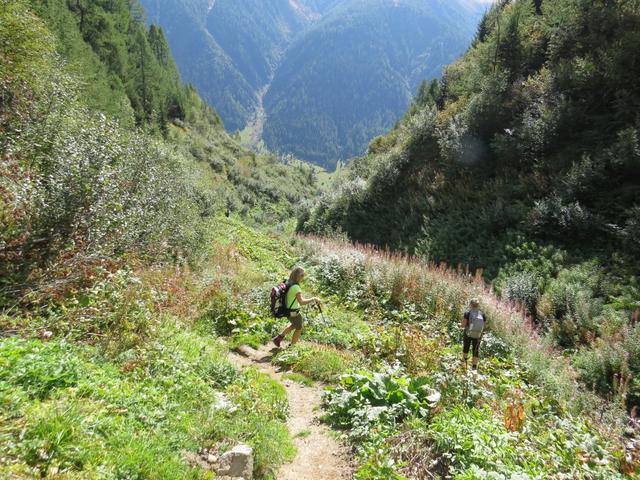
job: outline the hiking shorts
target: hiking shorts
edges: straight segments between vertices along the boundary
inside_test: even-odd
[[[463,353],[467,355],[472,346],[472,353],[473,357],[479,357],[479,350],[481,338],[470,338],[465,332],[463,340]]]
[[[298,311],[291,311],[288,318],[292,326],[297,330],[299,330],[303,328],[304,318],[300,312]]]

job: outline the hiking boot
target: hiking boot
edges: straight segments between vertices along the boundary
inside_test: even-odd
[[[276,347],[280,348],[281,343],[284,338],[284,336],[282,335],[277,335],[277,336],[272,339],[272,340]]]

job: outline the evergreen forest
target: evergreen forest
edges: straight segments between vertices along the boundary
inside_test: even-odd
[[[415,90],[422,80],[440,77],[443,67],[462,53],[471,39],[484,7],[474,1],[460,0],[334,0],[323,2],[308,0],[226,0],[204,1],[182,0],[141,0],[151,20],[165,27],[182,76],[196,86],[203,97],[220,115],[228,132],[239,131],[244,144],[259,151],[263,147],[332,169],[352,156],[363,153],[370,139],[389,130],[408,106]]]

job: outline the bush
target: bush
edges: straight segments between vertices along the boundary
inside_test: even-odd
[[[48,120],[55,133],[50,148],[37,162],[42,186],[33,196],[38,213],[35,234],[46,236],[50,242],[48,246],[50,252],[70,242],[82,247],[86,252],[108,254],[135,251],[159,258],[169,253],[186,256],[195,229],[197,212],[186,168],[177,157],[159,143],[137,132],[132,135],[121,131],[117,124],[99,116],[93,116],[71,108],[70,111],[57,113]]]
[[[483,356],[505,359],[512,353],[508,344],[502,339],[494,333],[489,331],[483,334],[481,347]]]
[[[636,407],[640,408],[640,401],[637,378],[640,374],[640,348],[637,344],[640,340],[640,326],[627,326],[625,320],[617,312],[609,310],[607,316],[604,321],[607,334],[596,340],[593,344],[578,351],[573,360],[581,380],[590,388],[605,397],[624,403],[629,411]]]
[[[590,347],[581,349],[575,354],[573,361],[578,371],[581,380],[588,386],[603,396],[611,398],[615,395],[619,395],[623,392],[620,382],[626,382],[630,378],[628,360],[628,353],[625,352],[621,345],[616,343],[612,344],[599,339]]]
[[[498,292],[505,298],[521,303],[531,314],[536,315],[536,308],[540,296],[551,279],[557,276],[565,260],[566,254],[551,246],[541,246],[534,242],[522,242],[522,237],[518,237],[519,242],[515,245],[506,245],[504,259],[507,263],[499,271],[494,283]]]
[[[37,126],[23,125],[23,131],[12,138],[11,157],[22,159],[23,174],[12,184],[11,208],[17,208],[23,213],[11,220],[12,225],[3,241],[11,242],[12,256],[4,260],[0,272],[24,289],[28,277],[29,284],[47,283],[48,276],[56,274],[47,270],[53,264],[75,264],[80,268],[97,260],[132,254],[153,262],[194,258],[200,247],[198,195],[188,167],[165,146],[141,132],[128,133],[102,115],[93,115],[77,106],[74,99],[67,99],[52,105],[52,111]]]
[[[562,270],[556,278],[550,281],[543,295],[541,302],[545,307],[544,317],[540,319],[550,326],[551,333],[559,345],[568,348],[572,348],[581,343],[589,343],[601,331],[596,319],[602,311],[602,286],[603,277],[602,272],[593,262],[582,265]]]
[[[316,279],[321,285],[324,290],[342,296],[348,297],[350,292],[357,289],[365,280],[365,274],[366,272],[363,257],[353,254],[345,257],[337,255],[323,256],[313,271]]]
[[[70,298],[59,299],[46,297],[52,292],[39,292],[39,300],[48,303],[48,315],[44,320],[48,328],[56,335],[65,335],[69,338],[81,340],[87,338],[99,343],[114,353],[132,348],[143,340],[150,328],[154,306],[154,292],[128,269],[118,269],[114,273],[97,271],[92,285],[79,291],[70,290]]]
[[[305,327],[304,334],[305,339],[320,343],[332,345],[338,348],[343,348],[361,349],[366,342],[374,340],[378,336],[373,334],[371,325],[357,312],[344,310],[333,304],[330,309],[327,306],[322,316],[317,312],[306,315],[307,323]]]
[[[575,478],[623,478],[616,470],[617,461],[608,449],[606,443],[594,436],[578,418],[560,419],[540,408],[533,414],[545,419],[539,423],[535,418],[525,418],[521,432],[508,430],[502,422],[496,419],[489,408],[454,407],[435,416],[427,429],[437,452],[447,453],[441,458],[439,468],[455,478],[468,480],[480,478],[543,478],[566,475]]]
[[[539,289],[540,279],[536,274],[528,272],[518,272],[502,279],[503,284],[501,290],[503,297],[511,301],[521,304],[530,312],[534,312],[540,293]]]
[[[266,307],[266,298],[259,299],[263,302],[251,302],[219,292],[210,298],[198,322],[207,330],[221,336],[230,337],[229,345],[231,349],[243,344],[257,348],[269,341],[278,332],[283,320],[275,318],[268,313],[265,308],[255,308],[262,303]]]
[[[327,391],[324,398],[325,407],[328,411],[327,420],[337,426],[350,429],[349,436],[355,439],[365,439],[376,432],[375,426],[392,428],[411,415],[425,417],[440,399],[440,393],[429,387],[429,379],[425,377],[410,377],[396,367],[377,373],[363,371],[342,376],[338,387]]]

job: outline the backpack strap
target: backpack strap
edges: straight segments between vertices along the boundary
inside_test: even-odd
[[[295,285],[299,285],[296,283],[289,285],[288,282],[285,291],[285,303],[286,301],[286,295],[287,295],[290,288]],[[288,311],[292,311],[292,307],[295,302],[296,302],[296,298],[295,297],[293,301],[292,301],[290,306],[288,307],[287,308]]]

